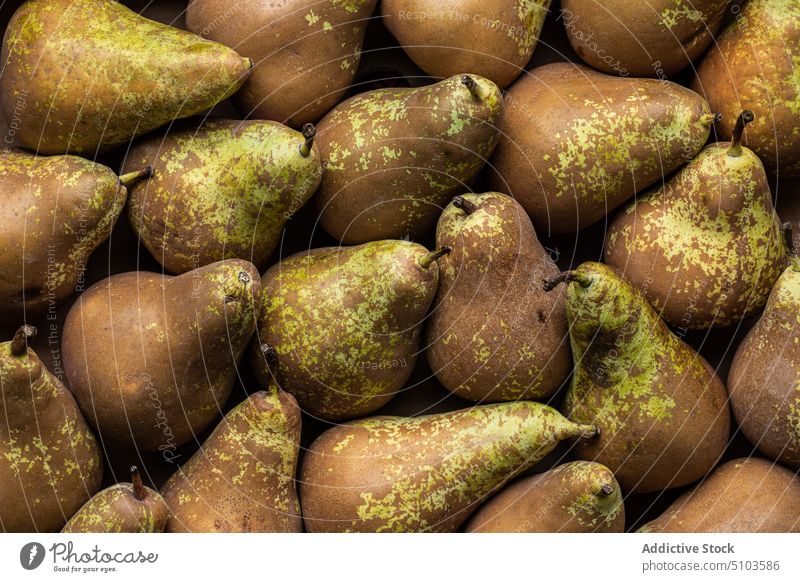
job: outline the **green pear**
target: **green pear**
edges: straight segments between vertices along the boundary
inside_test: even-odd
[[[24,146],[42,154],[82,153],[90,155],[127,142],[133,137],[147,132],[175,119],[200,113],[232,95],[248,77],[251,63],[223,45],[204,40],[194,34],[146,19],[115,0],[30,0],[16,11],[6,30],[2,51],[3,74],[0,81],[2,107],[7,119],[14,119],[18,128],[16,136]]]
[[[128,209],[130,220],[142,243],[168,271],[181,273],[228,258],[245,259],[263,268],[278,244],[285,222],[310,199],[318,187],[322,173],[319,154],[313,143],[314,127],[307,126],[304,135],[273,121],[212,120],[198,128],[195,121],[171,129],[164,135],[147,137],[133,146],[126,157],[123,171],[136,168],[142,161],[155,169],[155,178],[132,189]]]
[[[410,418],[385,416],[363,419],[329,429],[313,443],[304,458],[300,482],[300,492],[306,529],[311,532],[454,532],[480,503],[509,480],[539,462],[563,440],[576,437],[591,438],[596,435],[596,427],[570,422],[549,406],[531,402],[521,401],[480,406],[454,412]]]

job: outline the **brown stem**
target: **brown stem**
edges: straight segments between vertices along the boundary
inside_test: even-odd
[[[784,243],[787,253],[791,256],[796,256],[797,254],[795,247],[794,239],[793,234],[793,227],[791,222],[786,222],[781,225],[781,231],[784,238]]]
[[[304,143],[300,147],[300,153],[303,157],[307,157],[310,155],[313,144],[314,139],[316,135],[316,130],[315,126],[311,123],[306,123],[302,129],[302,134],[305,139]]]
[[[576,271],[566,271],[552,278],[544,280],[543,288],[545,292],[549,292],[556,288],[559,285],[563,283],[578,282],[582,287],[587,288],[591,285],[591,280],[587,279],[584,275]]]
[[[741,111],[741,113],[736,123],[733,133],[730,147],[727,154],[732,157],[740,157],[742,151],[741,142],[746,125],[754,120],[754,115],[752,111],[748,110]]]
[[[11,342],[10,351],[13,356],[21,356],[27,353],[28,340],[33,338],[37,335],[37,330],[35,327],[28,325],[22,325],[16,332]]]
[[[144,486],[137,466],[132,466],[130,470],[134,496],[136,500],[141,501],[145,499],[147,494]]]
[[[427,269],[436,261],[444,256],[449,254],[452,250],[452,248],[448,246],[444,246],[439,249],[431,252],[425,255],[419,259],[419,263],[422,268]]]
[[[466,199],[462,196],[456,196],[452,201],[453,205],[457,208],[465,212],[466,215],[470,215],[477,211],[478,207],[473,203]]]
[[[478,99],[484,99],[484,93],[480,85],[476,82],[474,78],[469,75],[462,75],[461,80],[462,84],[466,87],[473,96]]]
[[[119,177],[119,182],[127,188],[129,188],[144,180],[148,179],[154,176],[155,172],[153,166],[147,166],[142,170],[125,174]]]

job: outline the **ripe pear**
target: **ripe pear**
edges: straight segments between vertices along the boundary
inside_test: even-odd
[[[3,192],[4,212],[0,229],[4,234],[0,242],[0,316],[7,319],[32,318],[59,305],[83,285],[86,264],[93,251],[108,238],[125,204],[128,187],[150,175],[150,170],[142,168],[119,178],[108,167],[74,156],[39,156],[20,150],[0,151],[0,188]]]
[[[604,259],[641,290],[668,323],[681,328],[704,328],[733,324],[763,308],[771,289],[785,265],[787,254],[782,227],[773,205],[771,192],[762,163],[752,151],[741,146],[742,130],[753,114],[746,110],[741,115],[734,142],[710,144],[693,160],[662,186],[635,200],[615,218],[607,232]]]
[[[228,533],[233,532],[302,532],[300,506],[295,488],[295,478],[300,439],[301,421],[299,408],[291,395],[278,390],[256,392],[227,414],[201,448],[170,479],[161,490],[171,512],[167,527],[168,532]]]
[[[314,128],[307,126],[305,135],[272,121],[212,120],[198,128],[196,121],[171,130],[165,135],[147,137],[132,147],[125,160],[124,172],[143,162],[155,169],[155,178],[132,189],[128,209],[130,221],[143,244],[166,269],[177,274],[228,258],[243,258],[263,268],[278,243],[285,222],[310,199],[318,187],[322,173],[319,153],[312,143]]]
[[[257,338],[251,356],[254,369],[263,385],[273,376],[281,388],[293,394],[304,412],[329,420],[339,420],[367,415],[387,403],[404,385],[413,370],[420,347],[421,325],[437,292],[439,271],[435,261],[451,250],[446,248],[431,252],[416,243],[392,240],[375,242],[348,248],[323,248],[297,254],[273,266],[263,277]]]
[[[734,132],[739,111],[746,109],[755,112],[756,120],[748,132],[746,143],[764,163],[770,175],[783,177],[800,176],[800,78],[797,74],[797,64],[800,59],[800,3],[793,0],[748,0],[700,64],[692,87],[708,99],[714,111],[723,114],[716,131],[724,139],[730,139]]]
[[[563,440],[574,437],[592,438],[596,433],[595,427],[569,422],[554,409],[538,403],[520,402],[479,406],[454,412],[409,418],[384,416],[364,419],[329,429],[314,442],[304,458],[300,488],[306,530],[313,532],[454,532],[466,520],[479,503],[510,479],[539,462]]]
[[[441,280],[436,307],[433,311],[427,333],[427,356],[432,370],[447,389],[464,398],[479,401],[507,401],[548,398],[566,381],[571,369],[563,291],[547,293],[542,289],[541,280],[558,275],[558,268],[538,240],[530,220],[522,207],[508,195],[495,193],[458,196],[447,206],[438,223],[436,245],[452,247],[453,252],[439,261]]]
[[[251,62],[223,45],[204,40],[194,34],[146,19],[115,0],[31,0],[23,4],[14,15],[6,30],[2,51],[3,73],[0,83],[0,100],[7,119],[18,119],[17,136],[23,145],[41,154],[80,153],[90,155],[127,142],[133,137],[148,132],[174,119],[199,114],[235,93],[248,76]]]
[[[663,515],[642,527],[639,533],[800,533],[800,478],[796,473],[762,459],[753,457],[734,460],[721,465],[705,480],[693,490],[684,494],[675,501]]]
[[[259,273],[252,264],[240,260],[226,260],[174,277],[148,272],[123,273],[102,280],[83,293],[68,314],[63,333],[63,363],[71,389],[82,409],[103,440],[135,446],[140,450],[173,453],[176,447],[193,439],[215,419],[230,395],[237,373],[237,363],[256,328],[256,298],[260,288]]]
[[[584,263],[576,270],[565,273],[545,284],[548,288],[567,282],[566,309],[575,368],[563,407],[564,414],[574,422],[595,423],[600,431],[600,437],[591,442],[578,443],[575,452],[580,459],[597,461],[610,468],[626,492],[644,493],[685,485],[705,476],[719,460],[728,442],[730,419],[725,388],[715,372],[701,356],[672,333],[637,289],[621,278],[613,268],[597,263]]]
[[[80,411],[72,395],[56,377],[48,371],[33,351],[27,347],[27,340],[36,334],[35,327],[22,326],[11,341],[0,344],[0,477],[0,530],[7,532],[56,532],[100,488],[103,469],[100,447]]]
[[[352,83],[358,68],[367,24],[378,0],[293,0],[289,2],[266,2],[259,0],[190,0],[186,16],[188,29],[201,36],[227,45],[253,61],[254,65],[250,78],[233,100],[242,116],[252,119],[270,119],[295,127],[318,120],[341,100]]]
[[[96,494],[70,519],[62,530],[62,533],[160,533],[164,531],[169,514],[169,510],[160,494],[144,485],[137,467],[131,467],[132,482],[116,484]]]
[[[587,64],[602,72],[624,76],[663,78],[681,71],[702,55],[712,42],[720,28],[730,0],[649,0],[632,2],[628,0],[562,0],[559,19],[565,26],[572,47]]]
[[[572,63],[553,63],[535,69],[512,86],[506,98],[506,112],[501,127],[503,135],[492,159],[495,171],[490,173],[490,185],[494,190],[511,194],[528,211],[539,234],[575,232],[600,220],[639,191],[655,183],[694,157],[707,141],[714,118],[705,100],[695,93],[676,84],[661,80],[622,78],[605,75]]]
[[[420,237],[432,230],[442,209],[454,195],[465,191],[496,146],[498,139],[497,127],[503,108],[500,90],[494,83],[478,76],[464,75],[449,78],[433,85],[416,88],[382,89],[362,93],[337,106],[319,123],[317,140],[325,169],[321,185],[315,200],[322,227],[335,238],[347,244],[355,244],[389,238]]]
[[[435,77],[448,77],[467,71],[488,78],[502,88],[508,87],[522,72],[533,54],[552,0],[495,0],[490,2],[476,0],[383,0],[381,7],[383,22],[412,60],[429,75]]]
[[[576,461],[561,465],[547,472],[522,479],[509,486],[483,506],[472,516],[466,528],[466,532],[491,533],[592,533],[599,532],[624,533],[625,513],[621,490],[611,470],[601,464],[587,461]]]
[[[732,409],[743,434],[765,455],[795,469],[800,468],[800,261],[794,257],[790,265],[779,278],[772,290],[764,313],[739,346],[732,363],[728,379]]]

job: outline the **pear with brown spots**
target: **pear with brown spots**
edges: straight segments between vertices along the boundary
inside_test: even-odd
[[[563,290],[547,293],[542,289],[542,280],[558,274],[558,268],[538,240],[530,220],[522,207],[510,197],[499,193],[459,195],[444,211],[437,226],[437,246],[449,246],[454,250],[439,261],[441,280],[437,302],[427,330],[427,358],[436,376],[447,389],[466,399],[480,401],[540,400],[552,396],[567,379],[571,366]]]
[[[188,32],[146,19],[115,0],[31,0],[21,5],[7,27],[2,49],[3,74],[0,78],[0,99],[6,119],[14,119],[18,128],[16,136],[24,146],[42,154],[80,153],[88,157],[126,142],[175,119],[199,114],[235,93],[248,76],[251,62],[223,45],[208,41]]]
[[[169,511],[161,495],[143,484],[137,467],[131,467],[132,482],[116,484],[96,494],[71,518],[63,529],[61,533],[161,533],[165,530]]]
[[[132,272],[115,275],[97,283],[81,295],[68,314],[63,333],[63,361],[70,387],[86,416],[104,441],[120,443],[146,451],[161,451],[163,456],[176,458],[174,448],[194,439],[217,418],[231,392],[238,374],[237,365],[256,328],[256,298],[260,289],[259,273],[252,264],[239,260],[226,260],[175,277],[149,272]]]
[[[34,327],[22,326],[11,341],[0,344],[0,457],[0,530],[7,532],[56,532],[100,488],[103,469],[100,446],[89,428],[72,395],[56,377],[48,371],[26,342],[37,333]]]
[[[575,452],[579,459],[596,461],[610,468],[625,492],[646,493],[685,485],[704,477],[719,460],[728,442],[730,418],[725,387],[712,368],[699,354],[673,334],[637,289],[627,282],[611,267],[597,263],[583,263],[577,270],[564,273],[546,283],[546,289],[567,283],[566,306],[575,370],[563,404],[564,415],[576,422],[596,424],[600,432],[598,440],[577,443]]]
[[[304,458],[300,489],[306,529],[312,532],[454,532],[479,504],[508,481],[538,463],[562,441],[571,438],[594,439],[596,427],[570,422],[550,407],[529,401],[478,406],[453,412],[411,418],[382,416],[360,420],[331,428],[315,441]]]
[[[787,253],[783,232],[772,202],[772,197],[763,165],[754,153],[740,144],[744,127],[754,118],[751,111],[741,113],[733,142],[711,144],[664,185],[635,200],[615,218],[608,230],[605,248],[605,260],[639,288],[664,319],[674,327],[703,329],[733,324],[761,309],[766,302],[771,288],[786,265]]]
[[[637,192],[657,182],[693,158],[707,142],[714,116],[703,98],[682,86],[662,80],[623,78],[601,74],[585,67],[568,63],[554,63],[534,69],[511,87],[506,97],[506,111],[501,127],[503,135],[492,159],[493,169],[489,174],[491,189],[512,195],[528,212],[539,234],[574,233],[603,219]]]
[[[167,526],[169,532],[223,533],[236,532],[275,532],[290,533],[303,531],[299,502],[295,488],[295,476],[300,440],[301,420],[299,408],[291,395],[278,390],[256,392],[227,414],[203,445],[170,479],[161,490],[171,513]]]

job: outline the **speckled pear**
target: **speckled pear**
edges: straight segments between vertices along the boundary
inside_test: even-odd
[[[105,166],[74,156],[39,156],[20,150],[0,151],[0,189],[3,193],[4,214],[0,220],[0,273],[0,315],[5,321],[35,317],[61,304],[76,291],[83,290],[85,265],[93,251],[108,238],[125,204],[128,188],[151,173],[143,166],[120,178]]]
[[[752,120],[752,112],[746,111],[741,114],[734,142],[711,144],[665,184],[634,201],[616,217],[607,231],[604,261],[614,266],[639,288],[664,319],[677,328],[705,328],[729,325],[755,313],[764,306],[772,286],[785,266],[787,253],[781,224],[773,206],[772,197],[763,165],[752,151],[740,145],[745,124]]]
[[[575,437],[593,439],[596,427],[570,422],[553,409],[538,403],[521,401],[479,406],[455,412],[409,418],[384,416],[364,419],[329,429],[313,443],[303,461],[300,490],[306,528],[310,532],[455,532],[478,505],[510,479],[539,462],[563,440]]]
[[[313,144],[314,129],[311,125],[304,129],[305,135],[272,121],[213,120],[200,125],[194,120],[170,129],[166,134],[148,137],[133,146],[126,156],[123,171],[149,165],[155,169],[155,178],[131,190],[128,211],[131,224],[144,245],[167,270],[178,274],[228,258],[246,259],[262,269],[278,244],[285,222],[311,198],[320,183],[322,170],[318,150]]]
[[[561,283],[567,283],[566,306],[575,370],[563,404],[563,414],[575,422],[596,424],[601,433],[598,439],[578,443],[574,451],[580,459],[597,461],[611,469],[625,492],[645,493],[688,484],[706,475],[718,461],[728,442],[730,418],[725,387],[714,371],[700,355],[671,332],[640,292],[610,267],[597,263],[583,263],[577,270],[564,273],[546,284],[549,289]]]
[[[490,533],[623,533],[625,526],[625,511],[621,490],[611,470],[601,464],[587,461],[576,461],[561,465],[549,471],[519,480],[506,488],[479,509],[472,517],[466,527],[466,532]]]
[[[226,260],[175,277],[143,271],[118,274],[97,283],[80,296],[69,312],[63,330],[63,362],[70,387],[87,418],[105,442],[116,442],[146,451],[161,451],[165,458],[175,461],[175,448],[194,439],[217,418],[229,396],[238,373],[237,364],[256,328],[256,298],[260,289],[259,273],[252,264],[239,260]]]
[[[452,247],[453,251],[439,261],[441,280],[436,307],[432,312],[427,331],[427,358],[432,370],[447,389],[466,399],[485,402],[546,399],[566,381],[571,369],[563,289],[547,294],[542,288],[542,280],[558,274],[558,269],[549,254],[539,242],[530,220],[522,207],[510,197],[499,193],[458,195],[445,209],[438,223],[436,245]]]
[[[739,346],[733,360],[728,378],[732,409],[742,433],[765,455],[795,469],[800,468],[800,260],[793,258],[790,265],[779,278],[772,290],[764,313]]]
[[[493,169],[489,174],[491,189],[513,195],[527,211],[540,235],[575,232],[601,220],[636,193],[655,183],[693,158],[706,143],[714,118],[704,98],[681,86],[664,80],[624,78],[606,75],[570,63],[554,63],[534,69],[511,87],[506,98],[506,111],[501,127],[503,135],[492,159]]]
[[[7,532],[56,532],[100,488],[103,469],[100,446],[89,428],[72,395],[56,377],[47,370],[27,342],[37,331],[30,326],[22,326],[12,340],[0,344],[0,484],[0,530]]]
[[[381,89],[360,94],[337,106],[319,123],[317,140],[325,169],[322,182],[315,200],[321,226],[336,239],[349,245],[391,238],[422,237],[432,230],[443,208],[453,196],[468,190],[467,184],[477,175],[496,146],[498,139],[497,127],[503,111],[503,100],[499,89],[492,81],[473,75],[450,77],[433,85],[416,88]]]
[[[328,420],[340,420],[367,415],[387,403],[404,385],[413,370],[417,358],[422,324],[437,291],[439,272],[436,261],[450,250],[445,248],[432,252],[417,244],[406,241],[376,241],[355,247],[321,248],[297,254],[272,267],[263,277],[258,331],[251,355],[254,370],[263,385],[273,376],[280,387],[294,395],[305,413]]]
[[[131,467],[131,483],[120,483],[103,490],[90,499],[67,523],[62,530],[63,533],[160,533],[164,531],[169,513],[167,506],[159,493],[144,485],[137,467]]]
[[[168,532],[222,533],[239,532],[275,532],[290,533],[303,531],[299,502],[295,488],[295,476],[300,439],[301,421],[299,409],[292,395],[276,390],[256,392],[227,414],[203,445],[170,479],[161,490],[171,512],[167,527]]]
[[[2,51],[3,74],[0,80],[0,99],[6,118],[15,120],[18,127],[16,136],[24,146],[42,154],[80,153],[88,156],[127,142],[133,137],[147,132],[177,118],[199,114],[232,95],[248,77],[251,63],[231,49],[182,30],[146,19],[115,0],[31,0],[23,4],[14,15],[6,30]]]

